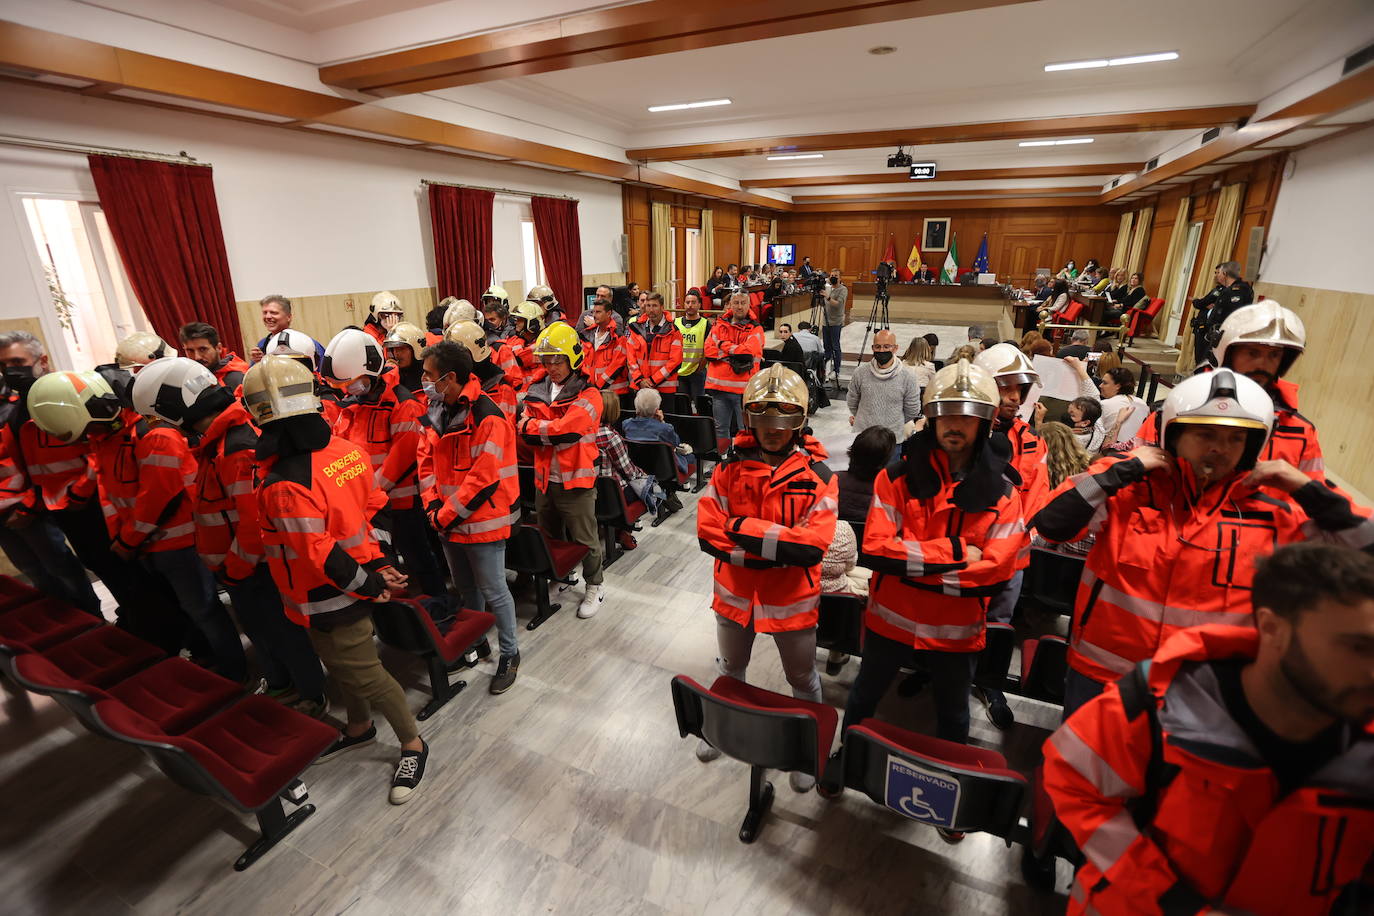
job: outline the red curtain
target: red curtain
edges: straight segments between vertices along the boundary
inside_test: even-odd
[[[582,309],[582,268],[578,211],[578,201],[536,196],[531,201],[534,226],[547,280],[564,311],[568,321],[574,325]]]
[[[475,304],[490,284],[493,264],[492,236],[494,192],[429,184],[429,200],[435,261],[437,293],[440,299],[452,296],[468,299]]]
[[[190,321],[206,321],[218,330],[224,347],[245,354],[213,183],[213,173],[210,167],[90,154],[88,161],[100,202],[129,281],[155,331],[168,343],[179,348],[179,326]]]

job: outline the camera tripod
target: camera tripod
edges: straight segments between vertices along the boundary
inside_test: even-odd
[[[857,362],[861,363],[868,349],[870,336],[876,330],[880,331],[890,329],[890,314],[889,310],[890,296],[888,289],[888,279],[879,276],[876,281],[876,289],[862,344],[857,356]]]

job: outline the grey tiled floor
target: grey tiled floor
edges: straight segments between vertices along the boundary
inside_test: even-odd
[[[235,874],[229,865],[252,837],[249,819],[171,784],[135,750],[90,736],[52,702],[4,689],[0,711],[0,912],[31,913],[517,913],[892,913],[1015,914],[1063,912],[1063,896],[1038,894],[1020,883],[1017,851],[988,835],[972,835],[957,847],[851,792],[835,803],[790,791],[785,775],[773,775],[777,799],[759,841],[748,847],[736,839],[747,790],[748,768],[725,758],[703,766],[677,734],[667,682],[677,672],[708,682],[714,675],[714,622],[708,606],[711,568],[696,546],[692,495],[684,512],[640,536],[640,546],[607,571],[608,600],[597,618],[583,622],[572,614],[580,586],[559,614],[533,634],[522,631],[522,670],[516,687],[499,698],[486,694],[490,663],[468,672],[469,688],[423,726],[433,752],[421,793],[406,807],[389,806],[385,794],[397,747],[383,724],[379,744],[306,772],[315,815],[249,871]],[[1013,698],[1019,724],[1007,734],[993,730],[975,704],[972,741],[1004,750],[1014,766],[1029,770],[1058,711]],[[879,715],[912,728],[929,729],[934,718],[926,699],[903,700],[892,694]],[[840,460],[852,434],[842,404],[818,415],[815,430]],[[787,691],[773,648],[760,640],[749,675],[758,685]],[[408,657],[386,654],[417,708],[426,700],[422,670]],[[824,678],[826,700],[841,706],[858,667],[852,662],[838,678]],[[528,595],[518,595],[522,620],[532,613]],[[941,337],[962,338],[962,328],[940,327]]]

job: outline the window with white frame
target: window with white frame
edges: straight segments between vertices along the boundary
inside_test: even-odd
[[[524,219],[521,223],[523,274],[526,293],[535,286],[546,285],[544,268],[532,219]]]

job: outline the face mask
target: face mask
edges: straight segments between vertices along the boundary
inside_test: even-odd
[[[3,370],[4,379],[11,388],[20,393],[26,393],[32,386],[35,380],[34,366],[6,366]]]
[[[893,352],[887,351],[879,351],[874,353],[874,361],[881,366],[885,366],[891,362],[894,356]]]
[[[371,379],[364,377],[349,383],[346,387],[346,392],[351,396],[358,396],[368,391],[371,386]]]
[[[422,388],[424,393],[429,401],[436,402],[442,398],[438,391],[436,383],[426,380],[422,380]]]

